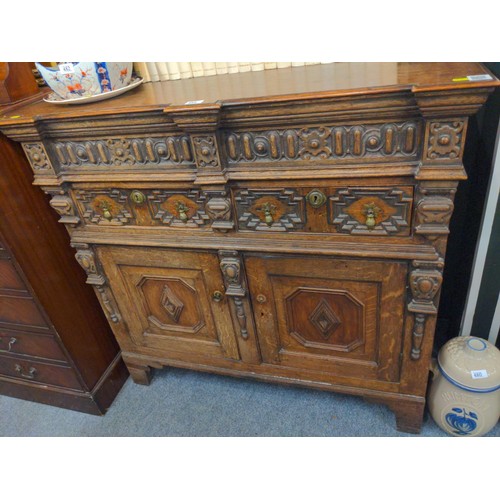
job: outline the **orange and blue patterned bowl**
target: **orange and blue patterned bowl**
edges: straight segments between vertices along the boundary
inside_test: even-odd
[[[61,98],[65,100],[92,96],[120,89],[129,85],[132,76],[133,62],[85,62],[61,63],[55,67],[46,67],[35,61],[35,64],[41,75],[50,88]]]

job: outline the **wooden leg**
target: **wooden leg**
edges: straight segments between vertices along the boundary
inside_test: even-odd
[[[130,373],[131,377],[135,383],[143,385],[149,385],[152,377],[151,368],[148,366],[142,366],[134,364],[126,363],[126,365]]]
[[[367,397],[365,399],[370,402],[387,405],[395,415],[396,421],[396,427],[398,431],[407,433],[420,434],[423,421],[425,402],[425,398],[420,398],[416,401],[400,400],[389,400]]]
[[[416,402],[401,401],[393,404],[389,404],[390,409],[394,412],[396,419],[396,426],[398,431],[407,433],[420,434],[423,420],[425,400]]]

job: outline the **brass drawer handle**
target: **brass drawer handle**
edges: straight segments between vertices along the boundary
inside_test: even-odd
[[[188,216],[187,211],[188,213],[189,209],[184,203],[178,201],[175,206],[178,213],[179,219],[184,222],[188,221]]]
[[[314,208],[318,208],[322,206],[326,201],[327,199],[325,194],[321,191],[317,189],[314,189],[307,194],[306,199],[309,204]]]
[[[24,373],[23,372],[23,368],[21,365],[17,364],[15,366],[15,371],[19,373],[21,377],[28,379],[34,379],[36,375],[37,371],[34,367],[30,367],[28,374]]]
[[[12,348],[12,347],[17,341],[18,340],[14,337],[11,337],[9,341],[7,350],[3,349],[0,349],[0,351],[5,352],[11,352]],[[2,338],[0,338],[0,341],[5,340]]]
[[[111,221],[113,218],[113,214],[112,216],[110,204],[106,201],[102,201],[99,205],[103,212],[103,217],[109,221]]]
[[[264,203],[260,209],[263,212],[264,216],[264,220],[267,225],[271,227],[274,222],[274,220],[273,215],[274,215],[276,211],[276,207],[272,204],[268,202]]]
[[[215,303],[216,302],[220,302],[223,298],[223,293],[220,291],[214,291],[212,297]]]
[[[380,212],[381,210],[374,203],[371,203],[364,205],[364,207],[363,213],[366,217],[365,225],[366,225],[368,229],[372,229],[375,227],[376,223],[376,218]]]

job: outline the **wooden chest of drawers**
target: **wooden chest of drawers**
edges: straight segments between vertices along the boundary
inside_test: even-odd
[[[118,345],[91,289],[84,284],[84,274],[74,259],[66,231],[58,222],[57,214],[53,212],[44,193],[32,184],[32,171],[21,146],[0,134],[0,394],[98,415],[104,415],[128,376]]]
[[[22,144],[35,173],[35,183],[51,196],[51,204],[69,231],[77,259],[87,273],[118,340],[129,371],[136,382],[148,384],[151,367],[175,366],[360,395],[388,405],[394,411],[399,429],[417,433],[421,426],[450,216],[457,182],[466,177],[462,164],[468,117],[479,109],[498,83],[480,64],[443,64],[371,63],[330,65],[201,78],[190,82],[148,83],[127,95],[97,104],[64,107],[41,103],[20,108],[16,116],[0,120],[0,130]],[[465,75],[488,75],[477,82],[462,81]]]

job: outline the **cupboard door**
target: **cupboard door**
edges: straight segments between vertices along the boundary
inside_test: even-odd
[[[399,377],[405,303],[405,279],[407,267],[405,263],[319,257],[247,256],[245,263],[254,306],[258,337],[264,362],[311,371],[311,376],[318,372],[341,376],[388,381],[397,381]]]
[[[141,347],[154,349],[168,356],[174,352],[240,359],[227,301],[218,301],[217,291],[223,292],[224,288],[217,255],[211,253],[153,249],[111,247],[98,249],[98,253],[128,329],[129,341],[133,342],[133,350],[141,353]],[[122,343],[122,350],[128,347]]]

